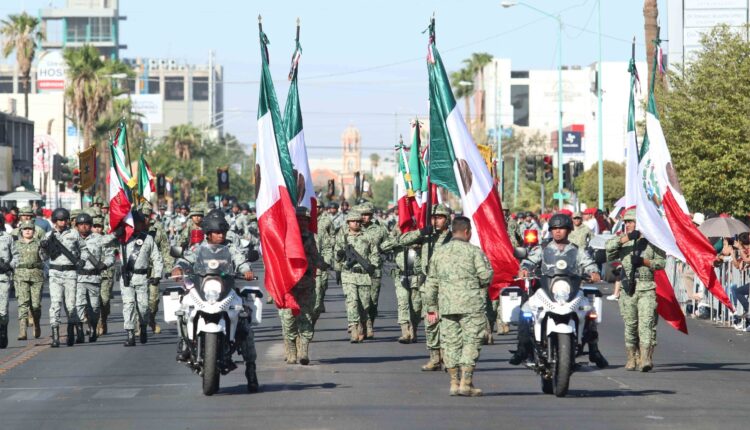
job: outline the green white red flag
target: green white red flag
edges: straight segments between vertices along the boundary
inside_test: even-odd
[[[132,236],[134,229],[134,223],[131,211],[132,195],[130,190],[134,183],[134,179],[130,174],[130,170],[125,157],[125,153],[127,145],[127,131],[125,123],[121,123],[116,132],[113,140],[110,145],[111,159],[111,164],[108,178],[109,186],[109,199],[110,231],[114,232],[122,225],[124,225],[124,235],[120,237],[120,242],[125,243]]]
[[[265,267],[265,287],[279,308],[290,308],[295,315],[299,314],[299,305],[291,294],[291,290],[303,276],[307,268],[307,259],[303,248],[301,236],[296,219],[296,208],[293,202],[292,193],[295,183],[292,173],[292,163],[287,147],[287,139],[268,65],[268,40],[264,32],[260,28],[260,38],[262,66],[258,112],[258,138],[256,166],[256,207],[262,253]]]
[[[156,193],[155,176],[151,170],[142,153],[139,160],[138,173],[138,195],[146,201],[150,203],[152,198]]]
[[[494,274],[490,289],[490,297],[497,297],[501,288],[510,284],[518,273],[519,265],[513,254],[513,250],[508,234],[501,203],[495,187],[493,179],[468,129],[458,108],[450,86],[450,82],[435,44],[435,22],[433,17],[429,29],[428,61],[430,104],[429,178],[431,182],[444,188],[461,198],[463,214],[471,220],[474,233],[470,241],[481,248],[488,258],[494,270]]]

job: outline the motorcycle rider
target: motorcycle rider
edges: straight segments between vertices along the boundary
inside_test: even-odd
[[[196,257],[199,253],[199,248],[203,246],[216,246],[221,245],[229,247],[233,262],[235,272],[242,273],[245,280],[249,281],[254,279],[254,274],[251,269],[248,254],[226,239],[226,234],[229,229],[229,225],[223,216],[207,216],[203,221],[201,227],[205,234],[205,240],[199,244],[195,244],[185,251],[172,270],[172,277],[179,280],[183,274],[182,265],[193,266]],[[245,373],[249,392],[253,393],[258,391],[259,385],[256,372],[256,362],[257,355],[254,342],[254,334],[249,319],[241,318],[238,324],[236,339],[239,344],[238,350],[245,361],[246,368]],[[178,361],[185,361],[189,356],[189,350],[179,341],[177,357]]]
[[[579,248],[568,240],[568,236],[573,228],[573,221],[569,215],[558,213],[549,219],[549,228],[552,240],[546,244],[535,247],[521,264],[523,277],[528,277],[530,272],[537,270],[543,262],[549,259],[553,260],[557,256],[575,252],[579,272],[589,274],[592,282],[599,282],[601,278],[597,265],[588,253],[584,250]],[[533,349],[531,335],[531,328],[528,321],[521,319],[519,323],[518,334],[518,346],[509,363],[515,365],[521,364],[531,353]],[[585,326],[581,342],[589,344],[589,360],[601,368],[607,367],[608,363],[598,348],[598,334],[595,323],[592,321],[588,331]],[[533,291],[529,291],[529,295],[533,295]]]

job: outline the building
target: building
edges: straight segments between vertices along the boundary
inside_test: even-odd
[[[351,125],[344,130],[341,137],[342,151],[342,169],[339,180],[340,186],[343,186],[343,194],[347,197],[354,195],[355,179],[355,174],[361,171],[361,136],[358,129]],[[341,193],[341,188],[338,192]]]
[[[119,59],[119,50],[126,49],[126,45],[120,43],[120,21],[127,17],[119,15],[118,4],[120,0],[66,0],[66,8],[47,8],[42,10],[40,16],[47,36],[46,41],[42,43],[43,49],[52,50],[81,47],[85,44],[94,45],[104,57],[115,59]]]
[[[0,113],[0,192],[4,193],[12,191],[21,186],[33,189],[34,147],[34,123],[24,118],[13,115]]]
[[[666,37],[668,41],[665,51],[667,55],[667,63],[672,66],[677,65],[684,65],[690,61],[691,55],[701,48],[700,41],[701,34],[709,32],[715,25],[726,24],[739,31],[744,32],[744,26],[750,23],[750,18],[748,14],[750,10],[750,0],[667,0],[666,16],[667,28]],[[664,31],[661,38],[665,38]]]

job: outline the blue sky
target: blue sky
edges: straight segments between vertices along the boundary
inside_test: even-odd
[[[421,34],[434,10],[437,22],[437,44],[448,70],[456,70],[472,52],[484,52],[512,60],[513,69],[556,68],[556,22],[520,5],[503,9],[499,1],[353,0],[319,1],[163,0],[120,0],[120,13],[127,16],[121,27],[121,39],[129,48],[120,54],[124,57],[162,57],[205,63],[210,49],[215,50],[217,61],[225,67],[225,129],[249,145],[257,139],[256,118],[260,64],[257,25],[257,15],[262,13],[264,29],[270,40],[271,67],[282,109],[288,87],[286,78],[293,49],[296,17],[302,20],[301,41],[303,52],[300,68],[300,94],[310,158],[336,157],[339,153],[340,134],[350,123],[360,128],[364,155],[377,151],[385,156],[393,146],[398,133],[408,134],[408,119],[416,114],[425,114],[427,109],[426,34]],[[563,63],[573,65],[586,65],[597,60],[597,27],[596,0],[529,0],[528,4],[552,13],[560,13],[566,26],[563,37]],[[630,55],[630,40],[635,36],[638,43],[637,54],[643,59],[643,33],[642,0],[602,0],[603,61],[626,61]],[[1,0],[0,16],[26,9],[35,14],[41,7],[64,6],[64,0]],[[666,27],[666,0],[660,0],[661,24]]]

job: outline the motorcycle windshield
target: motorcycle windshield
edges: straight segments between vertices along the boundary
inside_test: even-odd
[[[574,249],[573,252],[567,252],[559,254],[545,250],[545,254],[541,267],[542,275],[546,277],[564,276],[577,277],[579,276],[577,265],[577,254]]]
[[[233,265],[230,251],[228,247],[224,245],[220,245],[204,244],[199,247],[196,252],[196,257],[194,265],[194,273],[201,276],[212,275],[224,275],[233,273]]]

